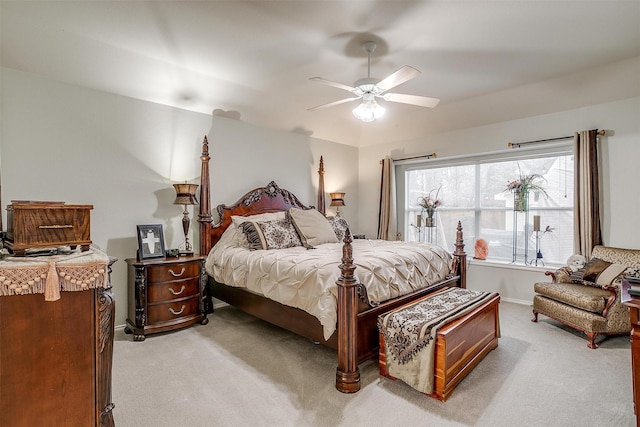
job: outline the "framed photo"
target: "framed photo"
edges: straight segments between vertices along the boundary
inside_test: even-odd
[[[163,229],[162,224],[156,224],[152,225],[137,225],[138,255],[138,259],[142,260],[144,259],[165,257],[165,251]]]

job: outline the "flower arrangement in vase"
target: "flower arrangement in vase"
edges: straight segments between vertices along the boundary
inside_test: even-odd
[[[430,227],[434,226],[433,218],[436,210],[443,202],[438,198],[441,187],[436,190],[431,190],[427,196],[419,197],[418,200],[418,204],[426,214],[425,222],[425,226]],[[435,192],[435,195],[432,194]]]
[[[541,193],[548,197],[545,189],[538,183],[545,180],[543,176],[539,174],[524,175],[520,174],[519,178],[508,183],[505,192],[511,192],[514,196],[514,211],[528,211],[529,207],[528,204],[529,192]]]

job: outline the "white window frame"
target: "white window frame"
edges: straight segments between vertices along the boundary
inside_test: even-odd
[[[574,155],[573,142],[568,142],[536,144],[530,147],[523,147],[479,154],[458,156],[446,158],[438,158],[399,160],[394,162],[396,178],[397,228],[401,232],[404,240],[410,226],[406,222],[406,206],[408,206],[406,198],[407,189],[406,182],[406,172],[413,170],[470,165],[478,165],[482,163],[488,163],[502,161],[516,161],[552,156]],[[474,213],[474,230],[480,230],[480,200],[477,196],[473,209]],[[475,243],[472,236],[465,236],[465,250],[472,258]],[[455,236],[453,231],[449,230],[446,236],[446,249],[450,251],[454,250]],[[476,175],[476,185],[475,194],[480,195],[480,181]],[[569,208],[559,208],[554,210],[565,210],[573,211],[573,206]],[[480,174],[480,168],[476,168],[476,174]],[[532,248],[533,259],[536,254]],[[438,209],[448,209],[444,206]],[[463,210],[468,211],[468,209],[459,208]]]

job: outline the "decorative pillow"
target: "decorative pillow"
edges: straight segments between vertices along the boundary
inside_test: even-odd
[[[630,267],[629,267],[623,272],[623,276],[625,277],[640,278],[640,268]]]
[[[257,250],[266,249],[266,242],[263,234],[259,226],[255,222],[245,220],[238,227],[243,233],[246,237],[248,244],[248,249],[253,250]]]
[[[624,271],[626,267],[620,264],[613,264],[598,258],[594,258],[586,263],[584,267],[576,271],[571,274],[571,281],[575,283],[598,287],[609,285]]]
[[[331,225],[324,215],[315,209],[301,210],[303,209],[290,208],[289,212],[292,222],[298,233],[304,246],[308,248],[325,243],[337,243],[338,239]]]
[[[344,234],[349,227],[349,225],[345,218],[333,216],[329,216],[327,219],[332,227],[337,238],[339,242],[342,242],[344,238]]]
[[[257,222],[266,243],[266,249],[284,249],[303,245],[293,225],[288,218],[282,220],[278,220],[262,222]]]

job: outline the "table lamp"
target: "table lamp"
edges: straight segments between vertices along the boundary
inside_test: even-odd
[[[333,192],[335,193],[330,193],[331,201],[330,206],[334,207],[335,205],[336,209],[336,216],[340,218],[340,212],[339,207],[344,206],[345,206],[344,199],[344,195],[347,193],[339,192]]]
[[[188,238],[188,233],[190,224],[190,220],[187,205],[196,205],[198,202],[195,195],[198,187],[198,184],[189,184],[185,182],[184,184],[173,184],[176,192],[176,198],[173,204],[180,204],[184,206],[182,223],[185,239],[184,250],[179,251],[181,255],[193,255],[193,250]]]

